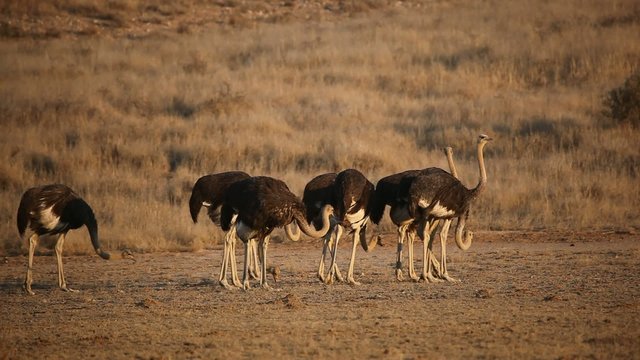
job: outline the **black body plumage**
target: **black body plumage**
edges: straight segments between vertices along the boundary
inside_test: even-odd
[[[411,185],[416,178],[423,175],[434,174],[450,174],[444,170],[436,167],[430,167],[419,170],[409,170],[387,176],[379,180],[376,186],[375,193],[374,202],[371,208],[370,218],[375,224],[379,224],[383,216],[385,208],[388,205],[392,207],[408,205],[410,196],[409,192]]]
[[[351,226],[346,222],[346,213],[354,214],[361,210],[365,211],[365,216],[369,215],[371,205],[373,200],[375,189],[374,185],[359,171],[354,169],[346,169],[338,174],[335,179],[334,191],[335,205],[335,217],[341,220],[345,226]]]
[[[65,234],[70,230],[77,229],[84,225],[87,229],[93,246],[97,254],[106,259],[110,259],[110,254],[102,250],[100,244],[98,236],[98,225],[92,208],[68,186],[61,184],[52,184],[28,189],[22,196],[17,213],[17,224],[19,235],[23,238],[27,227],[38,235],[50,235]]]
[[[305,187],[302,200],[305,206],[307,219],[309,223],[313,222],[315,228],[319,230],[322,226],[320,216],[322,208],[327,204],[336,208],[334,196],[334,185],[337,174],[335,173],[328,173],[319,175],[309,181]]]
[[[304,205],[289,189],[283,181],[265,176],[259,176],[246,179],[233,183],[229,188],[222,206],[220,220],[221,226],[224,231],[229,231],[231,227],[231,221],[234,214],[238,214],[237,222],[242,223],[255,231],[258,239],[270,234],[275,228],[286,226],[295,220],[304,221],[306,217]]]
[[[24,236],[27,226],[34,232],[39,235],[53,235],[66,232],[69,230],[76,229],[84,225],[97,228],[97,223],[91,207],[70,188],[61,184],[53,184],[29,189],[23,194],[17,213],[17,224],[20,235]],[[49,210],[50,212],[49,218],[44,217]]]
[[[205,202],[207,204],[209,217],[215,224],[219,224],[220,209],[225,198],[226,193],[231,185],[236,182],[250,177],[247,173],[240,171],[229,171],[220,173],[207,175],[203,176],[197,180],[193,187],[189,203],[190,214],[194,223],[196,223],[200,210]]]
[[[420,172],[420,170],[408,170],[403,172],[390,175],[379,180],[375,188],[375,195],[373,204],[371,208],[370,218],[374,224],[379,224],[383,216],[386,205],[392,206],[400,201],[399,194],[400,185],[404,177],[416,177]]]
[[[460,181],[450,174],[445,171],[422,174],[409,181],[405,185],[408,191],[409,201],[409,214],[414,218],[422,216],[421,211],[430,212],[436,205],[451,211],[449,215],[437,217],[443,219],[458,217],[468,212],[470,204],[476,195],[475,189],[467,189]],[[424,210],[419,207],[420,202],[428,204]]]

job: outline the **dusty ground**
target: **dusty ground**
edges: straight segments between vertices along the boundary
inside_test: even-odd
[[[320,254],[320,243],[274,243],[270,248],[270,262],[283,268],[278,290],[225,291],[215,280],[221,258],[220,249],[193,253],[138,254],[137,261],[104,261],[95,256],[70,256],[65,258],[67,281],[80,293],[65,293],[56,288],[55,256],[40,256],[35,259],[34,296],[26,296],[21,289],[26,261],[24,257],[6,257],[0,266],[0,358],[309,358],[601,358],[640,358],[640,235],[613,233],[478,233],[473,247],[464,253],[450,245],[450,272],[463,280],[458,284],[432,284],[395,281],[393,274],[394,253],[393,234],[385,237],[385,246],[365,255],[359,248],[356,266],[360,287],[341,284],[327,286],[317,282],[314,271]],[[341,268],[346,272],[347,247],[339,252]]]

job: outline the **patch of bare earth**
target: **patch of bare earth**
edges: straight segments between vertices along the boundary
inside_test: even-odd
[[[39,1],[27,0],[20,2],[9,0],[0,0],[0,38],[31,38],[38,39],[85,36],[105,36],[138,38],[165,32],[184,33],[196,32],[215,26],[230,28],[248,28],[260,23],[268,24],[313,21],[334,21],[376,11],[388,11],[397,8],[421,7],[420,1],[344,1],[340,0],[280,1],[176,1],[170,2],[149,0],[100,2],[80,0],[59,0]]]
[[[321,249],[319,242],[272,244],[268,264],[280,266],[281,272],[275,291],[259,289],[228,291],[217,284],[221,249],[190,253],[162,253],[137,255],[137,261],[104,261],[95,256],[70,256],[65,258],[67,282],[80,293],[66,293],[57,289],[55,258],[47,255],[35,258],[33,296],[26,296],[21,289],[26,263],[25,257],[7,257],[0,265],[0,358],[254,358],[470,358],[628,358],[640,355],[640,236],[626,233],[479,233],[470,251],[462,252],[450,245],[449,258],[450,273],[463,282],[433,284],[394,280],[395,249],[393,235],[386,235],[384,245],[367,254],[358,249],[355,276],[363,285],[355,287],[343,284],[325,285],[314,276]],[[340,267],[346,272],[350,244],[345,240],[338,254]]]

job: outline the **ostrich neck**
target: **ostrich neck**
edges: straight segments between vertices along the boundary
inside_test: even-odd
[[[285,232],[289,239],[293,241],[299,241],[301,232],[299,227],[294,224],[294,222],[291,223],[285,226]]]
[[[483,149],[486,143],[482,142],[478,144],[477,150],[478,154],[478,159],[479,171],[480,179],[478,185],[473,189],[472,193],[473,197],[477,197],[481,193],[484,188],[487,181],[486,169],[485,168],[483,153]]]
[[[458,219],[458,224],[456,228],[455,237],[455,241],[458,247],[462,250],[467,250],[470,248],[473,238],[473,233],[465,230],[466,217],[468,216],[468,212]]]
[[[321,229],[317,230],[311,225],[306,221],[305,217],[301,214],[296,214],[295,218],[301,230],[307,235],[314,238],[319,238],[324,237],[329,230],[331,226],[330,218],[330,214],[324,211],[323,212],[322,225],[323,225]]]
[[[457,170],[454,163],[453,158],[452,150],[448,149],[447,148],[446,155],[447,159],[451,175],[455,177],[456,178],[458,178],[458,175]]]

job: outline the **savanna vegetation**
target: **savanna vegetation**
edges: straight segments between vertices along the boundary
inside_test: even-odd
[[[478,176],[474,141],[480,132],[495,137],[485,150],[489,187],[473,208],[468,227],[477,230],[544,229],[605,229],[631,231],[639,229],[640,187],[639,105],[640,91],[640,4],[633,0],[605,1],[409,1],[405,2],[313,1],[227,1],[207,2],[54,0],[50,1],[0,1],[0,126],[0,253],[13,254],[23,251],[15,226],[15,214],[21,194],[31,186],[54,182],[69,184],[91,204],[98,218],[104,248],[128,248],[142,251],[203,249],[222,237],[204,215],[196,226],[189,217],[187,203],[193,183],[204,174],[236,169],[283,179],[300,196],[306,182],[318,174],[355,166],[373,181],[400,170],[447,165],[441,147],[453,145],[459,173],[466,186],[475,186]],[[90,248],[89,241],[67,241],[66,250],[81,252]],[[87,238],[82,230],[69,236]],[[382,231],[393,229],[385,222]]]

